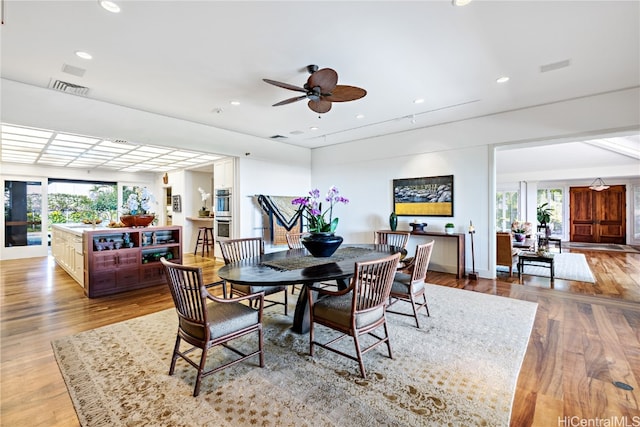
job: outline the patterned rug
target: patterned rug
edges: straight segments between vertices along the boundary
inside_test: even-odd
[[[256,361],[247,361],[221,371],[203,380],[200,396],[192,398],[194,369],[180,360],[174,376],[167,376],[177,323],[175,310],[171,309],[56,340],[51,344],[81,424],[85,426],[121,426],[142,425],[165,426],[441,426],[508,426],[517,377],[527,346],[537,307],[534,303],[427,284],[431,318],[424,317],[422,329],[416,329],[411,318],[388,314],[394,359],[389,359],[380,347],[364,355],[369,379],[360,378],[357,363],[317,347],[314,358],[308,356],[308,336],[290,332],[291,319],[272,308],[265,315],[265,368],[259,368]],[[227,354],[220,348],[210,353],[209,362],[219,363]],[[257,338],[249,336],[241,345],[254,349]],[[326,339],[333,332],[319,326],[316,335]],[[344,340],[347,349],[354,345]]]

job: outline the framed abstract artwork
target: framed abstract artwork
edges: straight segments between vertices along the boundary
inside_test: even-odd
[[[453,175],[400,179],[393,179],[394,212],[399,216],[433,216],[452,217],[454,212],[454,179]]]

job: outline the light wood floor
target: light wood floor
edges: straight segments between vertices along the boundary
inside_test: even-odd
[[[568,426],[577,420],[602,419],[640,421],[640,254],[573,250],[585,254],[597,281],[596,285],[556,279],[553,290],[545,278],[526,276],[523,285],[501,273],[497,280],[457,280],[450,274],[429,272],[428,282],[535,302],[539,304],[534,327],[517,386],[511,426]],[[161,286],[98,299],[87,299],[78,285],[49,257],[0,262],[1,352],[1,397],[0,418],[2,426],[78,426],[78,420],[52,352],[50,340],[172,307],[172,303],[168,288]],[[212,260],[186,255],[185,264],[201,264],[207,280],[214,281],[216,266]],[[626,391],[613,385],[618,381],[632,386],[634,391]]]

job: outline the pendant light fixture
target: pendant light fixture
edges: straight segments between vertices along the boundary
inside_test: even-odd
[[[610,188],[610,186],[605,184],[605,182],[600,178],[596,178],[589,187],[591,190],[598,191],[602,191]]]

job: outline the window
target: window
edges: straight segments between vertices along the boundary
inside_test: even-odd
[[[103,220],[108,221],[117,219],[117,184],[113,182],[49,179],[48,188],[48,212],[49,224],[70,223],[79,223],[84,221]]]
[[[563,189],[552,188],[550,189],[538,189],[537,194],[537,206],[540,206],[541,204],[548,203],[547,207],[551,210],[551,219],[549,225],[552,236],[561,237],[563,236]]]
[[[519,206],[519,195],[517,191],[498,191],[496,194],[496,230],[509,231],[511,228],[511,223],[518,219],[519,219],[518,204]]]

